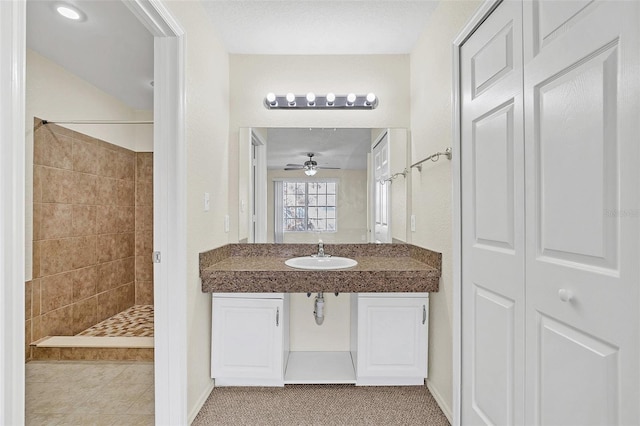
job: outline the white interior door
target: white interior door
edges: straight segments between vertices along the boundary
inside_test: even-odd
[[[526,327],[527,341],[527,424],[560,425],[640,425],[639,315],[639,195],[640,73],[639,64],[639,1],[555,1],[550,2],[525,2],[524,20],[525,70],[527,233],[526,261],[527,277]]]
[[[461,106],[461,193],[462,227],[462,361],[461,425],[489,424],[510,425],[524,423],[524,187],[522,69],[522,7],[520,2],[504,1],[462,46],[460,62]]]
[[[374,170],[374,241],[378,243],[391,243],[390,214],[391,208],[390,201],[390,182],[384,182],[390,175],[389,141],[388,134],[386,132],[379,142],[374,147],[372,151]]]

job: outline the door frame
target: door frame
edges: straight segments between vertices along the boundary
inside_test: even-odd
[[[186,163],[185,120],[185,32],[160,0],[134,0],[124,4],[143,22],[154,38],[154,250],[162,252],[162,263],[154,263],[155,348],[155,424],[187,424],[187,376],[186,265]],[[0,187],[0,200],[4,208],[0,211],[0,317],[2,321],[0,340],[4,349],[0,353],[0,372],[3,376],[0,386],[0,424],[24,424],[25,392],[24,343],[25,225],[25,136],[26,0],[0,2],[0,90],[10,95],[0,97]]]
[[[453,369],[452,390],[453,404],[452,413],[454,426],[460,426],[461,422],[462,358],[461,350],[462,345],[462,231],[461,172],[461,113],[460,64],[461,50],[462,46],[476,30],[504,0],[485,0],[454,39],[452,46],[452,114],[453,153],[452,158],[452,226],[453,242],[452,247],[453,269],[452,273],[453,285],[453,356],[452,365]]]

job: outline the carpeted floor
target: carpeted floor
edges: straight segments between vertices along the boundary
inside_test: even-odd
[[[350,385],[287,385],[283,388],[257,388],[237,387],[215,388],[192,424],[192,426],[208,425],[420,425],[449,426],[449,422],[438,406],[426,386],[386,387],[358,387]]]

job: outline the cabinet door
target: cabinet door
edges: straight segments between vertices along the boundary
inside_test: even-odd
[[[212,332],[212,377],[216,379],[216,385],[283,385],[283,299],[230,299],[213,297]]]
[[[426,376],[427,362],[428,314],[428,298],[358,298],[358,332],[357,379],[359,385],[422,385]]]

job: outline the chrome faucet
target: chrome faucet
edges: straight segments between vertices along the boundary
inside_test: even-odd
[[[322,240],[320,238],[318,245],[318,250],[317,257],[326,257],[324,250],[324,245]]]

